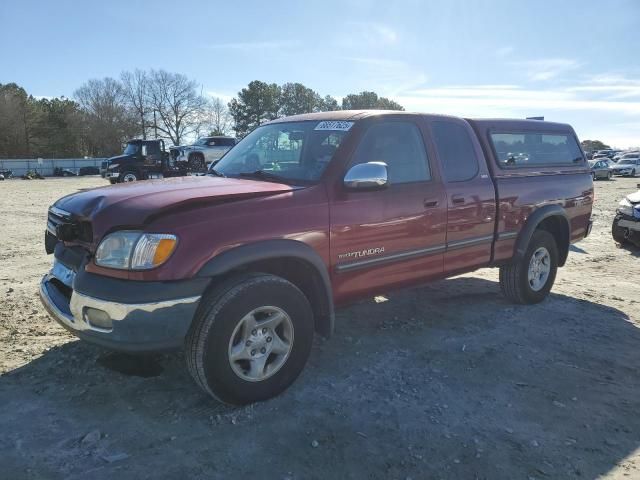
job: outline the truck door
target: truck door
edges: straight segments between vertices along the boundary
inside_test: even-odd
[[[419,278],[427,278],[442,274],[446,223],[446,198],[438,172],[431,168],[420,125],[410,120],[371,120],[343,173],[355,164],[371,162],[386,162],[388,169],[388,185],[384,188],[366,191],[349,190],[342,183],[343,177],[339,178],[340,184],[330,205],[331,241],[331,258],[334,293],[337,303],[380,289],[413,283]]]
[[[479,142],[467,122],[457,119],[446,119],[431,121],[432,135],[442,170],[447,193],[447,216],[446,249],[444,261],[444,271],[448,273],[485,265],[490,261],[494,234],[496,210],[495,192]]]
[[[145,166],[154,167],[160,168],[162,161],[162,154],[159,142],[154,141],[143,144],[143,152],[144,162]]]

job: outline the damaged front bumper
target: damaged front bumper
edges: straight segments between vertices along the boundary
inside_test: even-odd
[[[636,232],[640,232],[640,221],[636,220],[629,220],[624,218],[620,218],[617,222],[617,226],[628,229]]]
[[[39,291],[42,302],[47,310],[59,324],[81,339],[116,350],[133,352],[158,351],[181,348],[206,285],[199,281],[171,282],[140,282],[102,277],[84,272],[79,273],[56,260],[53,269],[42,278]],[[86,293],[103,289],[103,296]]]

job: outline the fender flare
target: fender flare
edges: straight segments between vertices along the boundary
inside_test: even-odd
[[[292,258],[303,261],[309,265],[316,272],[320,282],[315,286],[321,288],[320,303],[320,312],[315,312],[318,316],[317,330],[326,337],[330,336],[334,329],[335,317],[331,282],[325,263],[316,251],[308,245],[297,240],[281,239],[260,241],[232,248],[223,252],[207,261],[196,274],[197,277],[214,277],[221,276],[249,264],[260,261],[282,258]]]
[[[515,259],[522,259],[525,254],[532,236],[540,224],[546,219],[552,217],[557,217],[562,219],[566,226],[566,249],[564,245],[558,245],[559,254],[558,265],[563,266],[568,255],[568,248],[570,244],[570,224],[567,213],[563,207],[554,204],[541,207],[535,210],[527,219],[517,238],[515,252]]]

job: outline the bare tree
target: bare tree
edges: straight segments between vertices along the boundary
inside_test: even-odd
[[[130,107],[135,113],[139,121],[139,127],[142,133],[143,139],[146,139],[146,133],[149,122],[148,117],[150,110],[148,94],[149,92],[149,81],[147,72],[137,69],[132,72],[122,72],[121,77],[121,81],[124,95]]]
[[[90,80],[77,90],[74,95],[81,108],[85,113],[86,117],[85,127],[88,146],[92,154],[101,155],[110,155],[119,151],[124,141],[140,133],[135,116],[128,107],[122,85],[115,79],[107,77],[101,80]]]
[[[167,72],[163,70],[152,70],[149,75],[149,95],[150,105],[159,118],[157,129],[169,138],[175,145],[179,145],[184,136],[197,131],[204,121],[204,113],[206,101],[197,91],[197,84],[182,74]]]
[[[211,98],[208,103],[208,118],[212,136],[213,135],[226,135],[230,129],[231,123],[231,119],[227,108],[223,100],[218,97]]]

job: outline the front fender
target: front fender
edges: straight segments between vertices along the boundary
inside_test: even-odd
[[[326,265],[318,253],[310,246],[297,240],[281,239],[261,241],[233,248],[225,251],[207,261],[197,273],[196,277],[219,277],[253,263],[264,261],[283,259],[294,259],[304,262],[312,268],[318,280],[316,287],[318,295],[316,306],[320,311],[314,312],[320,316],[320,324],[318,329],[323,335],[328,336],[333,332],[335,318],[331,282]],[[314,303],[312,298],[310,303]]]

